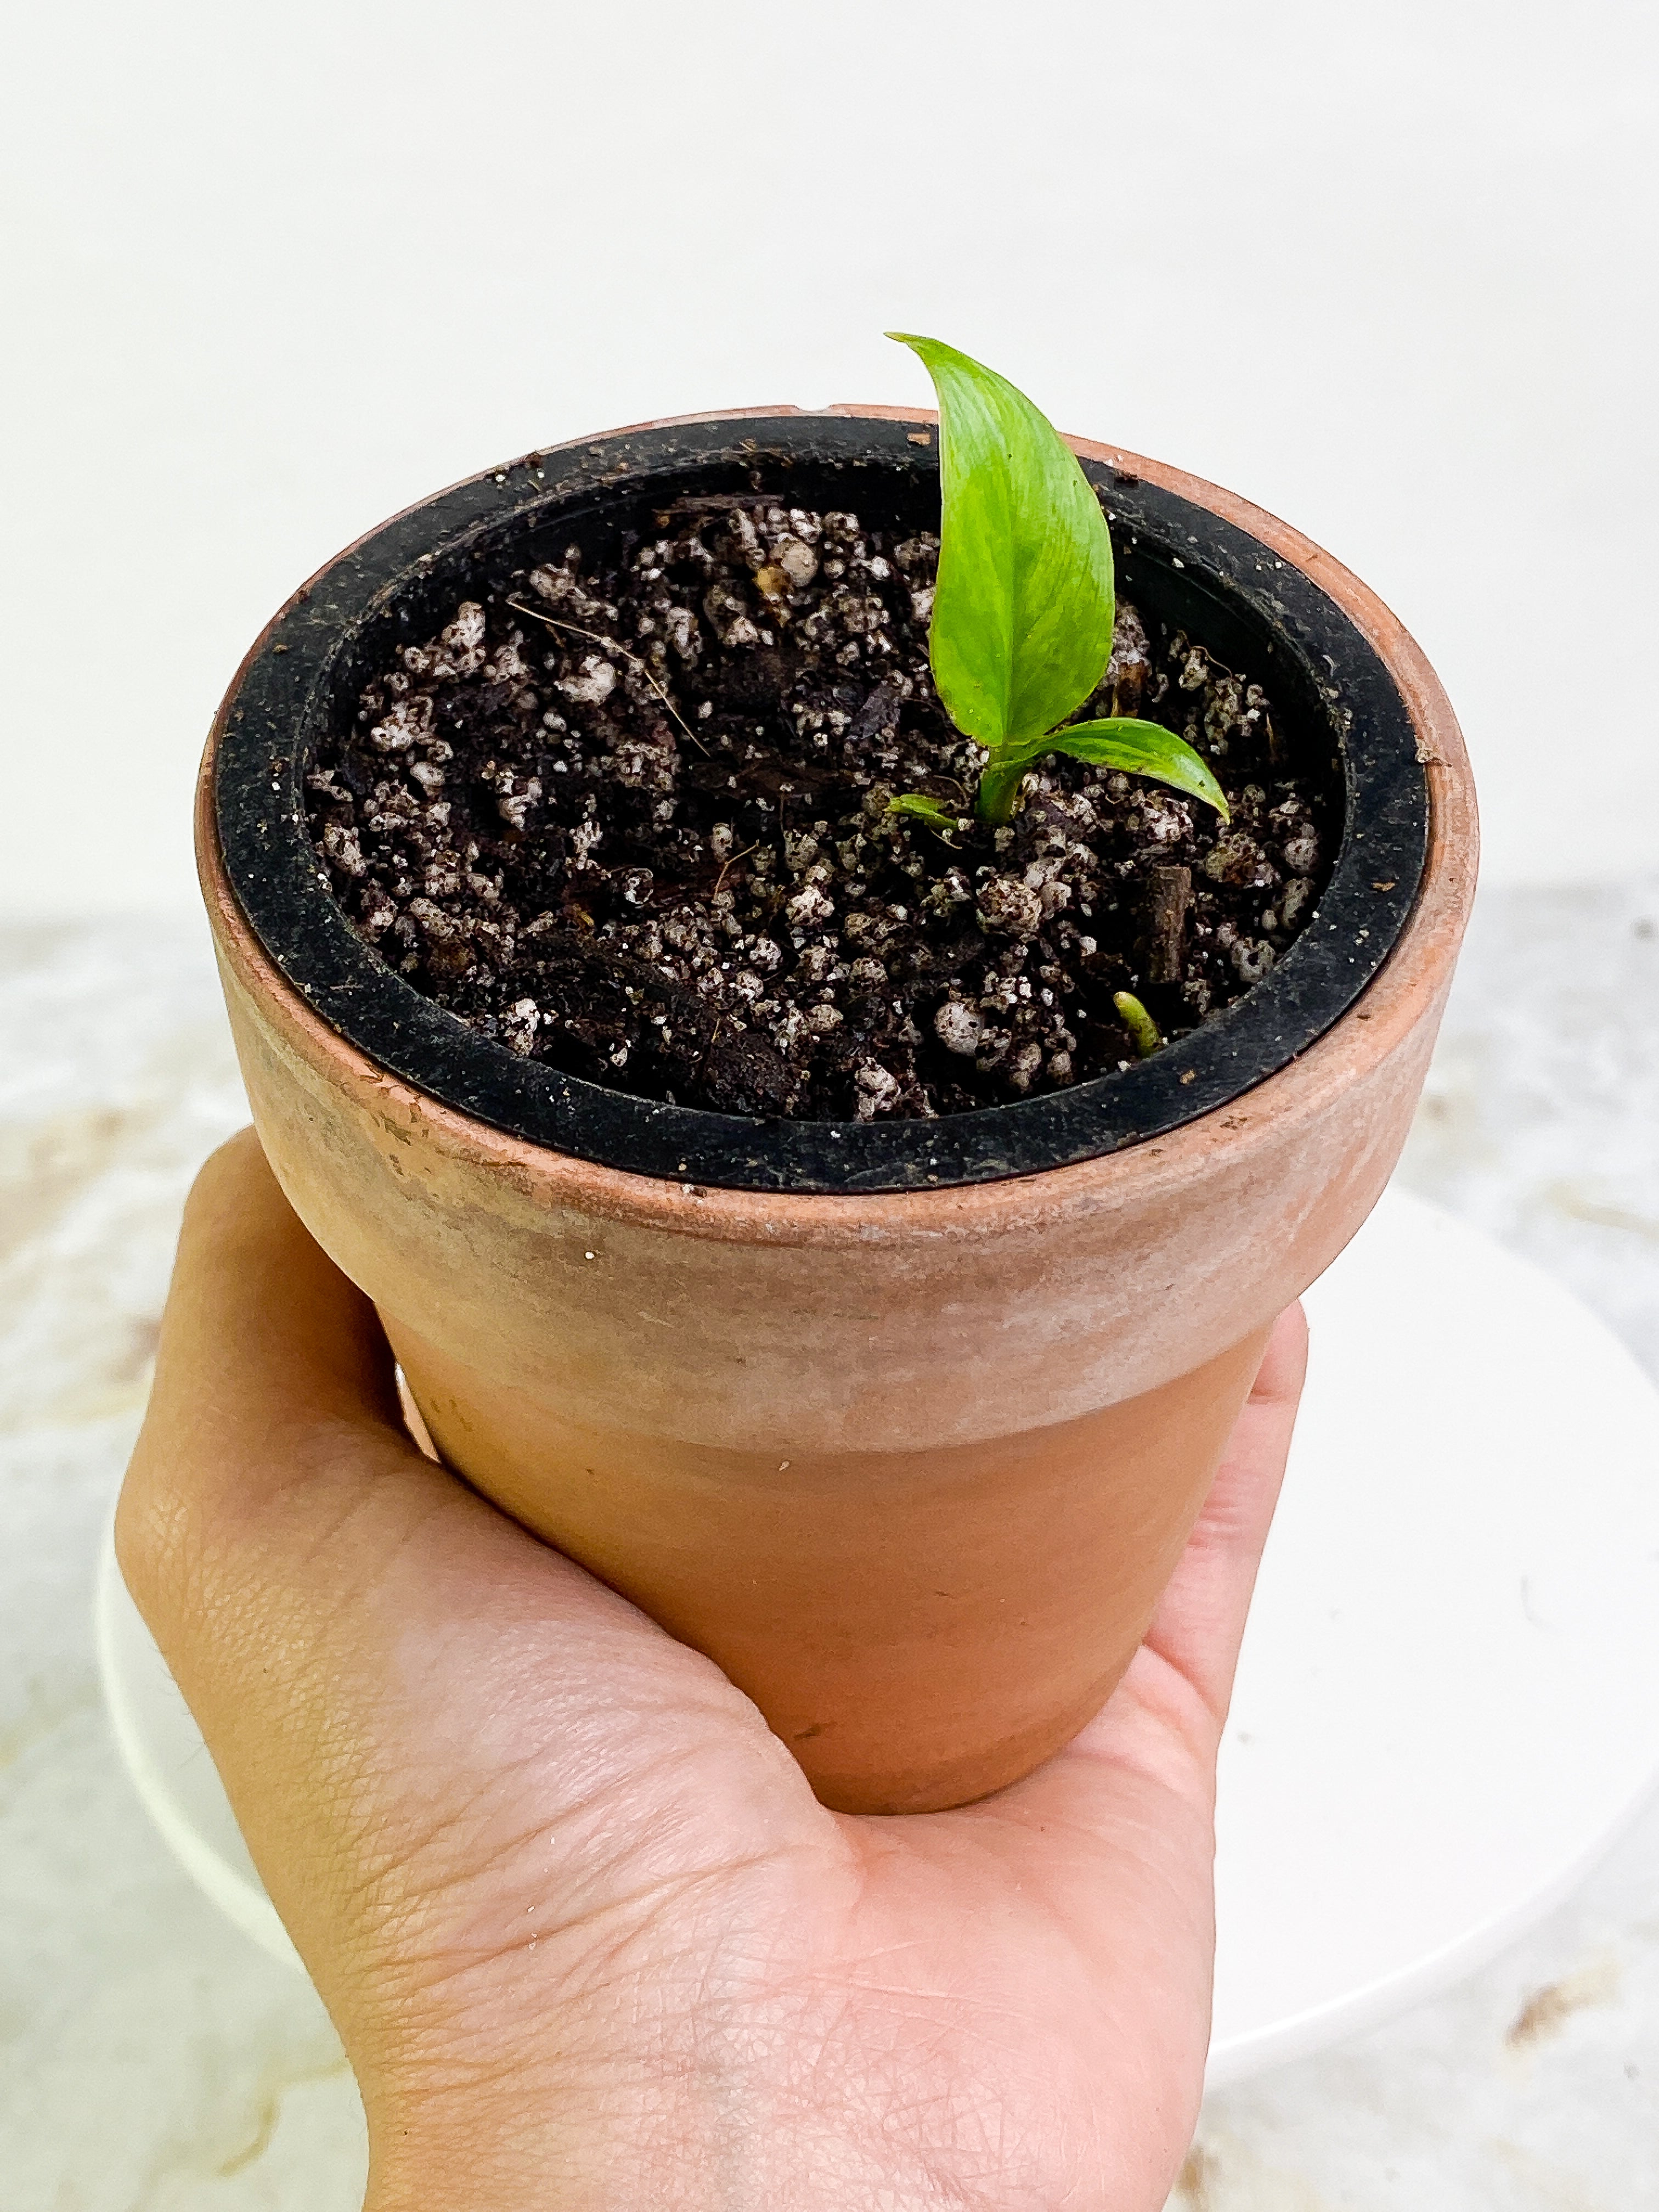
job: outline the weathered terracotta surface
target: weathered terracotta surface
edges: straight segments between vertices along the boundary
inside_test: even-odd
[[[483,1492],[718,1660],[757,1700],[828,1802],[859,1809],[921,1809],[969,1800],[1028,1771],[1097,1709],[1127,1662],[1206,1491],[1273,1317],[1326,1267],[1365,1217],[1396,1161],[1424,1077],[1473,894],[1477,836],[1469,769],[1451,708],[1419,651],[1386,608],[1327,554],[1246,501],[1154,462],[1078,441],[1079,451],[1170,487],[1241,525],[1337,598],[1389,664],[1416,720],[1432,785],[1426,879],[1401,944],[1355,1008],[1303,1056],[1224,1110],[1116,1155],[1022,1179],[921,1194],[794,1197],[690,1188],[586,1164],[479,1125],[385,1073],[325,1027],[276,971],[244,921],[218,860],[205,763],[198,827],[202,876],[243,1071],[266,1153],[301,1217],[342,1268],[374,1297],[443,1455]]]

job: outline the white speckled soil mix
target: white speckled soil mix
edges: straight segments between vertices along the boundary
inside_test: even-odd
[[[1153,638],[1133,605],[1121,605],[1110,666],[1078,717],[1141,714],[1179,731],[1206,758],[1230,799],[1232,823],[1160,785],[1051,756],[1034,770],[1013,823],[994,830],[969,818],[982,753],[952,727],[932,688],[927,646],[939,540],[866,527],[854,514],[786,507],[763,496],[684,501],[659,517],[661,537],[626,542],[617,566],[587,574],[580,556],[480,583],[433,641],[411,646],[362,693],[356,720],[324,745],[309,775],[313,831],[339,901],[362,936],[422,992],[507,1048],[616,1089],[722,1112],[840,1120],[949,1114],[1052,1091],[1130,1061],[1135,1052],[1112,994],[1137,993],[1169,1039],[1188,1032],[1264,976],[1307,920],[1328,872],[1334,839],[1316,775],[1289,757],[1264,691],[1180,632]],[[963,817],[954,839],[886,810],[896,791],[927,793]]]

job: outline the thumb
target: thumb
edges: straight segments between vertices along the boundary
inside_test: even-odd
[[[483,1540],[495,1515],[417,1451],[402,1425],[392,1358],[372,1305],[331,1264],[290,1210],[250,1129],[216,1152],[202,1170],[188,1200],[161,1333],[153,1391],[117,1509],[116,1544],[124,1577],[194,1705],[198,1689],[209,1701],[233,1654],[237,1620],[255,1596],[275,1600],[291,1585],[314,1608],[349,1602],[356,1577],[435,1515],[463,1546]]]
[[[118,1505],[116,1544],[123,1574],[204,1735],[268,1889],[309,1963],[406,1905],[416,1881],[434,1879],[421,1841],[532,1757],[602,1784],[609,1771],[650,1759],[653,1735],[683,1723],[687,1703],[712,1717],[758,1718],[716,1669],[668,1638],[625,1601],[519,1527],[418,1451],[401,1426],[392,1358],[371,1304],[334,1267],[289,1209],[250,1130],[207,1163],[188,1203],[161,1332],[154,1392]]]

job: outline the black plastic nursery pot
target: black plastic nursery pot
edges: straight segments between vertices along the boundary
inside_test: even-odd
[[[1313,920],[1269,975],[1170,1053],[1047,1096],[927,1121],[754,1121],[631,1096],[517,1056],[421,994],[362,939],[328,893],[307,826],[303,777],[319,739],[398,647],[434,635],[463,598],[504,599],[510,574],[577,543],[590,562],[613,554],[626,532],[647,532],[674,500],[760,488],[799,506],[853,507],[881,526],[938,527],[939,468],[933,434],[910,419],[781,413],[631,429],[524,460],[438,495],[372,533],[322,573],[274,625],[246,667],[216,763],[216,817],[226,870],[242,908],[270,957],[323,1019],[374,1061],[463,1114],[602,1165],[726,1188],[829,1193],[935,1188],[1028,1174],[1116,1150],[1217,1110],[1304,1051],[1351,1007],[1395,947],[1418,892],[1428,847],[1430,791],[1411,711],[1382,653],[1337,596],[1235,520],[1121,460],[1083,456],[1112,522],[1122,593],[1165,631],[1182,630],[1272,690],[1291,758],[1315,779],[1341,830],[1336,862]]]

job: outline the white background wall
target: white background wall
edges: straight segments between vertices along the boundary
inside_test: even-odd
[[[892,325],[943,334],[1012,374],[1060,422],[1196,468],[1289,516],[1366,575],[1420,635],[1464,715],[1485,798],[1491,878],[1580,878],[1659,863],[1654,532],[1659,16],[1649,0],[39,0],[9,15],[0,167],[5,199],[4,532],[0,909],[33,915],[189,902],[188,788],[206,721],[246,641],[294,584],[350,536],[425,490],[534,446],[641,416],[753,400],[927,397],[921,368],[879,335]]]

